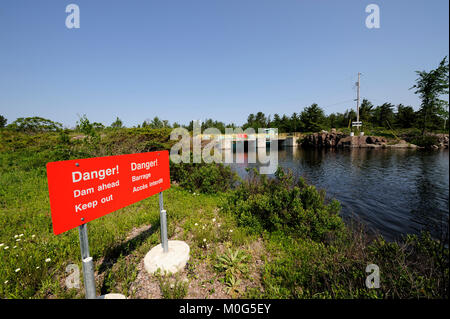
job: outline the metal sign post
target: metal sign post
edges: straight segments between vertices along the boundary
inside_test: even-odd
[[[161,244],[163,248],[163,252],[166,253],[168,252],[168,245],[167,224],[167,217],[166,210],[164,210],[163,201],[163,192],[160,192],[159,195],[160,216],[161,236]]]
[[[96,294],[95,281],[93,260],[89,252],[89,246],[87,230],[87,224],[83,224],[79,226],[79,234],[80,246],[82,261],[83,272],[84,282],[86,294],[86,299],[96,299]]]
[[[161,237],[161,243],[155,246],[145,255],[144,262],[144,266],[147,272],[151,274],[154,274],[159,271],[163,273],[175,273],[184,269],[189,258],[190,247],[183,241],[177,240],[170,240],[170,251],[168,248],[167,219],[166,210],[164,210],[163,201],[163,189],[160,187],[159,198],[160,217]]]

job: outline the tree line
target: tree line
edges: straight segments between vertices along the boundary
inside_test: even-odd
[[[428,130],[448,130],[448,123],[449,65],[446,56],[435,70],[427,71],[416,71],[417,76],[416,83],[409,89],[415,89],[414,93],[419,95],[421,102],[419,110],[415,111],[412,106],[406,106],[402,104],[394,105],[388,102],[375,106],[367,99],[363,99],[359,111],[360,119],[363,123],[363,127],[374,128],[400,129],[417,128],[421,130],[423,135]],[[260,128],[277,128],[280,133],[287,132],[316,132],[324,129],[335,128],[350,128],[352,121],[356,121],[357,115],[355,109],[348,109],[343,113],[332,113],[326,116],[323,109],[315,103],[299,112],[290,115],[282,114],[267,115],[262,112],[248,115],[246,123],[242,127],[243,129],[252,128],[256,131]],[[62,124],[39,117],[19,118],[7,126],[7,119],[0,114],[0,128],[6,127],[13,130],[28,132],[57,131],[62,129]],[[172,124],[167,120],[163,120],[156,116],[151,120],[146,120],[141,124],[137,125],[138,128],[150,128],[154,129],[184,127],[189,131],[193,130],[194,121],[190,121],[188,125],[182,125],[176,122]],[[122,120],[118,118],[107,128],[101,123],[95,122],[91,123],[84,114],[79,119],[75,130],[83,131],[98,130],[109,128],[116,129],[124,127]],[[201,130],[203,131],[208,128],[216,128],[225,134],[225,128],[237,128],[234,123],[226,123],[211,119],[207,119],[201,122]],[[443,99],[442,95],[447,95],[447,100]]]
[[[273,118],[261,112],[249,115],[243,128],[251,127],[255,129],[259,127],[269,127],[278,128],[278,132],[315,132],[332,128],[351,128],[352,121],[356,121],[357,115],[355,109],[349,109],[342,113],[333,113],[325,115],[324,110],[314,103],[310,106],[305,108],[299,113],[294,112],[291,116],[284,114],[285,115],[274,114]],[[414,111],[413,107],[400,104],[396,106],[387,102],[375,107],[368,99],[363,99],[360,108],[360,119],[363,123],[363,127],[392,129],[395,128],[422,128],[424,125],[423,110]],[[447,128],[448,114],[435,112],[430,112],[426,121],[426,127],[430,130],[444,130]]]

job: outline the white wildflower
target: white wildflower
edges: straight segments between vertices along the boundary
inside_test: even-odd
[[[13,249],[17,248],[17,246],[14,246]]]
[[[4,243],[0,243],[0,247],[4,246]]]
[[[5,250],[9,249],[9,246],[7,246],[3,249]]]
[[[15,234],[14,238],[18,238],[20,236],[16,235]]]
[[[14,271],[17,272],[21,271],[20,270],[20,268],[18,268]]]
[[[230,229],[230,233],[234,232],[232,231],[234,230]]]
[[[195,223],[195,226],[198,226],[198,223]]]
[[[21,237],[24,235],[24,234],[23,233],[18,236]]]
[[[50,262],[51,260],[52,259],[49,258],[45,259],[45,262]]]
[[[16,239],[17,242],[21,241],[20,237],[19,239]]]
[[[205,239],[204,237],[203,242],[206,242],[206,238]]]
[[[10,281],[7,280],[3,283],[6,284]]]
[[[217,221],[216,220],[214,217],[212,220],[213,223]]]
[[[36,235],[35,236],[34,234],[30,237],[35,238]]]

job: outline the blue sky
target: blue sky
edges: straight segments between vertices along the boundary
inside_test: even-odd
[[[327,113],[342,112],[354,106],[356,73],[361,71],[361,96],[369,98],[376,105],[386,102],[408,104],[417,109],[421,103],[410,88],[416,78],[415,70],[428,70],[437,66],[441,59],[449,53],[449,2],[445,0],[421,1],[401,0],[379,1],[348,0],[344,1],[304,0],[150,0],[146,1],[62,0],[46,1],[0,0],[0,113],[11,122],[18,117],[40,116],[60,122],[69,127],[74,126],[79,115],[86,114],[90,120],[110,125],[118,115],[128,127],[155,116],[174,122],[187,123],[193,119],[212,118],[241,125],[250,113],[261,111],[267,114],[299,112],[306,106],[317,102]],[[381,24],[380,29],[369,29],[365,27],[366,6],[371,3],[379,4]],[[71,3],[80,5],[81,29],[67,29],[65,7]]]

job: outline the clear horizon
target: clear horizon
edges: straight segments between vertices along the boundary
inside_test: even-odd
[[[80,115],[86,114],[89,120],[109,125],[118,117],[128,126],[135,126],[154,116],[184,125],[193,120],[210,118],[227,123],[244,124],[249,113],[263,112],[267,115],[300,113],[303,108],[316,103],[328,114],[355,108],[357,72],[361,72],[361,98],[367,98],[375,105],[386,103],[410,105],[417,111],[421,101],[410,88],[417,77],[415,71],[434,69],[449,51],[449,1],[348,1],[342,2],[246,0],[214,1],[199,0],[183,1],[131,1],[123,2],[74,0],[29,2],[22,0],[7,0],[0,3],[0,64],[0,112],[10,123],[19,117],[42,116],[72,128]],[[365,26],[366,6],[372,2],[380,6],[380,29],[369,29]],[[67,14],[64,9],[72,2],[80,7],[80,29],[68,29],[65,25]]]

